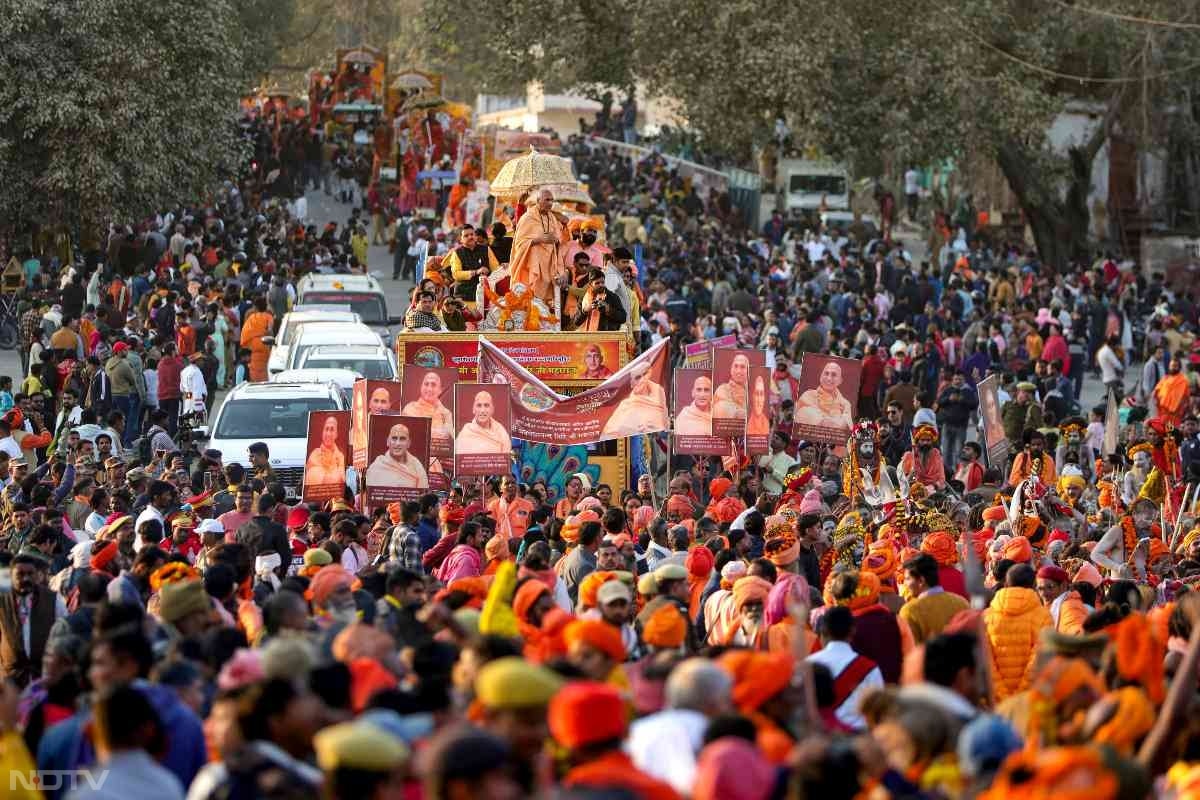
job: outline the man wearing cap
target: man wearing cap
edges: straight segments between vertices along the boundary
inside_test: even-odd
[[[205,519],[200,521],[196,528],[196,533],[200,538],[201,546],[196,556],[194,565],[198,570],[203,571],[209,567],[212,553],[217,546],[223,544],[225,539],[225,529],[222,523],[216,519]]]
[[[171,531],[171,537],[169,541],[163,543],[169,553],[182,555],[186,557],[189,563],[194,563],[202,547],[199,535],[195,532],[196,524],[196,517],[190,512],[182,511],[173,514],[168,523]]]
[[[1002,422],[1006,438],[1011,442],[1021,441],[1025,430],[1041,428],[1043,421],[1041,407],[1034,401],[1035,385],[1029,382],[1019,382],[1016,387],[1016,397],[1004,404],[1001,411]]]
[[[1084,634],[1083,623],[1090,612],[1078,593],[1070,588],[1071,582],[1070,576],[1065,569],[1056,565],[1045,565],[1036,572],[1036,590],[1049,611],[1056,631],[1067,635],[1076,636]]]
[[[113,407],[122,412],[126,420],[134,419],[134,400],[137,396],[137,379],[126,357],[129,346],[123,341],[118,341],[113,347],[112,354],[107,361],[104,368],[111,385]],[[125,446],[132,444],[132,434],[136,426],[130,425],[127,430]]]
[[[322,795],[330,800],[355,800],[399,796],[405,793],[406,766],[409,756],[409,749],[399,736],[384,728],[362,718],[332,725],[319,730],[312,738],[318,766],[326,773]]]
[[[505,740],[511,747],[524,783],[531,783],[549,734],[546,716],[550,701],[564,684],[563,678],[553,671],[516,656],[507,656],[490,662],[482,667],[475,678],[475,699],[481,711],[480,727]]]

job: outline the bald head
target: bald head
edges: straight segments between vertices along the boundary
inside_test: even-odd
[[[731,707],[732,682],[730,676],[713,662],[703,658],[689,658],[677,665],[670,673],[665,684],[665,699],[668,708],[694,710],[711,717],[726,711]]]

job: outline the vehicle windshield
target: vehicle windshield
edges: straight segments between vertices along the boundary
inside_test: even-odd
[[[789,184],[789,193],[796,194],[815,194],[844,195],[846,191],[846,180],[845,176],[833,175],[791,174]]]
[[[336,402],[330,397],[309,397],[294,399],[266,399],[248,398],[226,401],[221,411],[214,436],[218,439],[260,439],[305,438],[307,434],[309,412],[336,409]]]
[[[319,358],[311,358],[304,361],[301,368],[306,369],[339,369],[350,370],[370,379],[384,379],[391,380],[396,377],[393,371],[389,360],[380,358],[347,356],[343,357],[327,357],[323,356]]]
[[[341,291],[330,291],[326,292],[310,291],[303,295],[302,302],[306,304],[334,304],[350,306],[351,310],[359,314],[363,322],[367,324],[384,324],[387,320],[387,312],[383,295],[367,292],[356,293]]]
[[[291,344],[302,325],[306,326],[310,326],[326,324],[346,324],[347,320],[343,319],[332,319],[310,318],[293,322],[284,326],[277,340],[279,344],[287,346]]]

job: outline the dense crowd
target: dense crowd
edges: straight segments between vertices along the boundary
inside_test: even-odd
[[[642,474],[628,490],[572,475],[561,498],[508,474],[364,512],[350,494],[321,505],[290,501],[261,443],[245,454],[208,451],[191,434],[222,388],[261,376],[271,333],[307,271],[363,271],[371,221],[379,216],[398,272],[418,278],[408,328],[468,330],[481,277],[508,263],[513,241],[499,207],[480,229],[449,231],[404,215],[376,185],[338,185],[351,221],[319,228],[305,221],[303,193],[346,154],[289,127],[278,137],[252,127],[257,173],[202,203],[110,229],[106,242],[80,244],[78,261],[21,252],[27,285],[20,298],[21,382],[0,379],[0,534],[6,581],[0,589],[0,755],[9,797],[572,797],[713,798],[826,797],[1196,797],[1200,775],[1192,722],[1200,644],[1200,535],[1194,501],[1200,466],[1191,348],[1195,301],[1108,257],[1061,271],[987,231],[934,229],[928,263],[915,263],[902,242],[873,240],[863,222],[843,230],[779,215],[750,231],[726,192],[705,196],[653,154],[638,163],[578,139],[568,151],[590,186],[604,233],[582,223],[570,232],[580,257],[561,291],[589,305],[617,268],[622,321],[574,320],[631,330],[643,347],[668,338],[677,364],[688,344],[732,333],[772,368],[770,454],[675,458],[665,475]],[[862,361],[857,422],[844,448],[821,447],[792,435],[803,354],[831,353]],[[1008,458],[984,452],[978,382],[995,373]],[[1118,415],[1080,402],[1099,381],[1123,403]]]

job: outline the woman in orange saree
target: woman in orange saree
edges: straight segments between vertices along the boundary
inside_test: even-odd
[[[254,298],[254,309],[247,314],[242,327],[240,345],[250,350],[251,356],[249,371],[251,382],[261,382],[269,380],[267,368],[270,346],[263,342],[263,337],[270,335],[273,331],[274,319],[272,314],[267,311],[267,302],[264,296]]]

